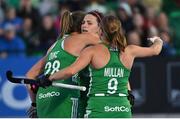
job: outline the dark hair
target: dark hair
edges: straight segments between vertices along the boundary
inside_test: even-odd
[[[100,24],[104,16],[102,13],[96,10],[94,10],[89,12],[86,14],[90,14],[96,17],[97,19],[98,24]]]
[[[125,51],[124,50],[127,45],[126,39],[123,32],[123,29],[122,29],[120,20],[116,17],[111,15],[104,17],[102,21],[102,26],[105,37],[105,38],[109,43],[112,47],[116,48],[121,51]]]
[[[84,18],[85,14],[84,12],[80,11],[73,12],[67,11],[65,11],[61,18],[61,26],[60,30],[61,28],[60,34],[60,38],[62,38],[65,34],[75,32],[81,33],[81,24]]]

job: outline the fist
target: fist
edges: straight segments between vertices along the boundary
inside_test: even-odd
[[[45,88],[52,85],[52,81],[49,80],[49,76],[51,75],[42,75],[38,77],[37,80],[38,86]]]

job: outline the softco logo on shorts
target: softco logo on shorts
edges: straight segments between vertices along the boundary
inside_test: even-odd
[[[51,91],[53,92],[44,93],[46,94],[40,93],[39,95],[39,99],[48,98],[56,96],[54,97],[56,97],[60,95],[60,92]]]
[[[117,106],[113,107],[105,106],[104,108],[105,112],[129,112],[130,111],[128,107],[122,106]]]

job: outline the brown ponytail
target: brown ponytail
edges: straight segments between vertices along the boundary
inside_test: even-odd
[[[111,16],[107,16],[103,18],[102,22],[102,26],[104,34],[105,34],[105,38],[109,43],[112,47],[116,48],[120,51],[124,51],[124,50],[127,45],[126,39],[123,33],[123,30],[121,26],[121,23],[117,17],[110,15]]]
[[[84,18],[85,14],[84,12],[80,11],[73,12],[67,11],[65,11],[61,18],[61,27],[60,36],[58,37],[62,38],[65,34],[73,33],[71,32],[76,32],[81,33],[81,24]]]
[[[60,35],[59,37],[62,38],[65,34],[70,32],[70,28],[72,27],[73,21],[72,17],[71,16],[71,12],[69,11],[65,11],[62,16],[61,19],[61,25],[59,26],[61,26],[60,30],[61,28]]]

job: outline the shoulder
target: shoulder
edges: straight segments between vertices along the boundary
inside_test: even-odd
[[[139,46],[135,45],[129,45],[125,48],[125,52],[132,52],[134,50],[138,49]]]
[[[84,56],[88,56],[86,57],[90,56],[93,56],[96,52],[95,53],[96,49],[95,51],[95,46],[89,46],[85,48],[80,52],[80,56],[83,55]]]

